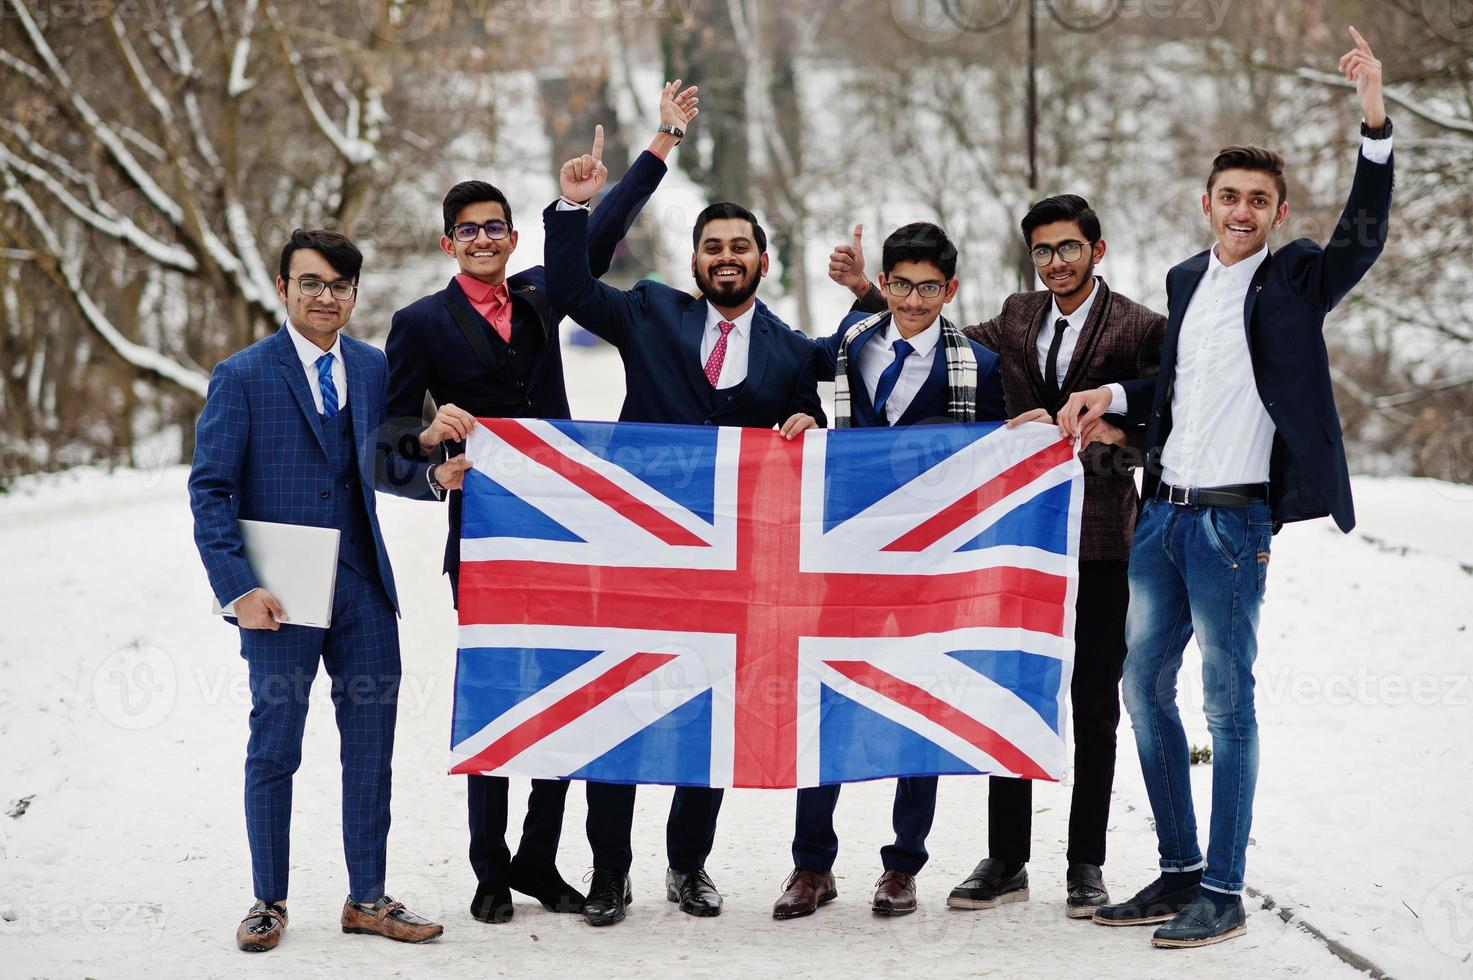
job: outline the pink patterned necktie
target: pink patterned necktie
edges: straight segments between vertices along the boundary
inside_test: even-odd
[[[728,335],[736,324],[726,321],[720,321],[718,325],[720,336],[712,349],[705,365],[704,373],[713,388],[717,387],[723,366],[728,344]]]

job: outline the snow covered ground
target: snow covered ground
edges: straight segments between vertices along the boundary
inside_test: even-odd
[[[768,911],[789,868],[792,792],[730,792],[710,868],[728,903],[719,919],[693,920],[662,899],[663,832],[669,789],[641,789],[635,841],[634,902],[625,925],[600,931],[520,901],[513,923],[492,927],[472,920],[462,781],[445,775],[455,627],[439,564],[444,515],[437,506],[379,498],[403,603],[403,680],[388,888],[414,910],[446,923],[444,940],[423,948],[340,934],[335,921],[346,889],[338,826],[337,739],[324,683],[316,688],[296,797],[291,928],[277,952],[251,958],[234,950],[233,928],[251,900],[240,796],[248,698],[234,630],[208,614],[209,592],[192,543],[183,467],[109,474],[82,472],[24,482],[0,500],[0,587],[7,619],[0,635],[0,807],[0,974],[17,977],[404,976],[691,975],[930,973],[935,975],[1149,977],[1354,977],[1323,943],[1253,900],[1248,937],[1198,952],[1151,950],[1148,930],[1104,929],[1062,916],[1067,786],[1038,787],[1032,902],[986,913],[947,912],[943,897],[985,852],[985,779],[944,779],[918,915],[893,921],[873,917],[866,906],[889,825],[890,783],[846,787],[840,806],[840,899],[811,918],[777,924]],[[1467,829],[1473,760],[1473,573],[1473,489],[1410,479],[1359,480],[1360,527],[1343,537],[1326,522],[1290,528],[1275,539],[1258,674],[1263,763],[1249,867],[1250,885],[1395,977],[1473,976],[1473,837]],[[1106,878],[1120,898],[1154,876],[1154,839],[1128,724],[1124,724]],[[622,394],[615,358],[606,350],[569,350],[570,387],[579,416],[612,418]],[[590,865],[581,791],[571,793],[561,865],[572,880]],[[1187,697],[1193,741],[1207,741],[1198,696]],[[1195,773],[1201,815],[1208,813],[1209,768]],[[1201,690],[1195,669],[1182,690]]]

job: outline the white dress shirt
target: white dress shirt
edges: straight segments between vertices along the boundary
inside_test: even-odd
[[[1080,306],[1071,314],[1063,314],[1058,305],[1058,296],[1054,297],[1051,315],[1042,326],[1036,342],[1036,348],[1040,370],[1043,376],[1047,377],[1048,352],[1052,343],[1056,324],[1059,319],[1064,319],[1067,324],[1058,353],[1057,375],[1061,386],[1068,371],[1078,339],[1098,293],[1098,277],[1092,277],[1090,292]]]
[[[743,382],[747,375],[751,328],[756,307],[755,303],[732,321],[734,328],[728,332],[726,350],[717,385],[718,390],[732,387]],[[700,350],[700,367],[703,371],[721,335],[719,325],[725,319],[708,300],[707,304],[708,312]]]
[[[1229,267],[1218,261],[1216,244],[1210,251],[1208,270],[1188,303],[1178,338],[1171,408],[1173,425],[1162,452],[1162,481],[1177,487],[1209,487],[1268,482],[1274,426],[1256,389],[1243,310],[1252,278],[1268,255],[1267,244],[1257,253]],[[1372,163],[1385,164],[1392,153],[1392,137],[1377,140],[1362,138],[1362,155]],[[1122,385],[1109,384],[1113,396],[1108,412],[1122,415],[1128,406]]]
[[[1267,482],[1275,426],[1257,392],[1244,318],[1245,300],[1255,274],[1269,254],[1266,246],[1256,254],[1227,267],[1218,260],[1216,246],[1211,250],[1207,271],[1187,305],[1178,339],[1172,400],[1173,426],[1162,453],[1162,479],[1173,486],[1208,487]]]
[[[307,377],[308,387],[319,415],[323,414],[324,409],[317,365],[317,360],[327,352],[333,355],[332,378],[336,391],[339,411],[346,409],[348,402],[348,391],[345,365],[343,360],[340,335],[335,336],[332,348],[326,352],[298,332],[294,325],[288,324],[288,332],[296,349]]]
[[[907,341],[914,349],[902,365],[901,372],[887,401],[884,410],[888,423],[893,426],[904,413],[929,376],[941,335],[941,318],[939,314],[929,326]],[[859,352],[858,365],[861,378],[873,404],[881,375],[895,360],[894,342],[903,338],[892,317],[883,331],[863,345]]]

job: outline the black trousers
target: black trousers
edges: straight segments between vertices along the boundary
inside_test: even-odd
[[[587,782],[587,834],[592,849],[594,869],[627,873],[632,863],[631,837],[636,789],[635,785]],[[715,830],[724,791],[719,789],[679,787],[674,792],[667,827],[667,854],[669,866],[677,870],[693,870],[702,868],[714,844]]]
[[[512,858],[505,839],[507,826],[509,780],[504,777],[471,775],[466,778],[470,837],[470,861],[478,881],[505,883]],[[533,779],[521,838],[516,857],[517,863],[536,869],[554,867],[561,833],[568,782],[557,780]]]
[[[1075,743],[1074,780],[1069,820],[1067,860],[1071,863],[1105,864],[1106,835],[1114,773],[1120,708],[1119,688],[1126,651],[1125,622],[1129,593],[1126,560],[1096,560],[1079,562],[1079,586],[1076,606],[1075,657],[1071,696]],[[992,777],[989,786],[988,817],[988,856],[1010,863],[1027,863],[1031,854],[1032,780]]]

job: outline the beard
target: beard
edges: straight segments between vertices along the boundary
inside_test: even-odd
[[[1095,265],[1094,261],[1090,260],[1077,280],[1074,280],[1064,295],[1068,295],[1078,291],[1083,288],[1092,281]],[[1060,295],[1057,289],[1054,288],[1054,284],[1050,282],[1046,284],[1046,288],[1058,295]]]
[[[740,278],[717,281],[711,273],[704,273],[697,269],[695,278],[700,292],[713,305],[728,308],[740,306],[755,294],[760,278],[756,270]]]

